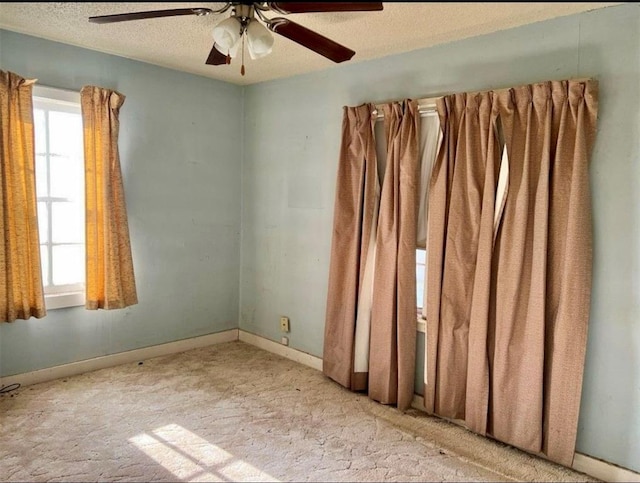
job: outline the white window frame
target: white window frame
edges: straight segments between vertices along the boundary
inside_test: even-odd
[[[80,93],[77,92],[42,86],[35,85],[33,89],[33,94],[34,108],[50,108],[54,110],[63,112],[80,113]],[[45,305],[48,310],[85,305],[85,283],[73,284],[53,286],[47,286],[45,289]],[[52,199],[49,197],[46,199],[37,198],[39,202],[49,202],[48,239],[47,245],[50,249],[49,256],[49,263],[51,263],[52,254],[51,247],[55,245],[52,241],[51,205]]]

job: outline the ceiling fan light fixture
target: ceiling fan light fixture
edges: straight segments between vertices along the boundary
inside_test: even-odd
[[[223,54],[233,56],[231,52],[235,47],[236,53],[241,36],[241,23],[236,17],[229,17],[215,26],[213,30],[213,36],[216,48]]]
[[[250,56],[253,60],[263,57],[271,53],[274,41],[273,36],[269,30],[259,22],[253,19],[246,28],[247,45]]]
[[[332,12],[347,12],[383,10],[383,2],[225,2],[223,6],[216,10],[203,7],[181,8],[134,12],[89,17],[89,22],[104,24],[127,21],[190,15],[202,16],[212,14],[221,14],[231,9],[231,16],[220,22],[213,29],[214,44],[206,60],[205,65],[219,65],[230,64],[232,57],[242,56],[241,74],[244,75],[245,32],[250,57],[255,60],[271,53],[274,42],[272,32],[293,41],[306,48],[315,52],[336,63],[347,61],[355,55],[354,51],[316,32],[285,18],[275,18],[267,17],[264,12],[271,11],[285,15],[291,13]]]

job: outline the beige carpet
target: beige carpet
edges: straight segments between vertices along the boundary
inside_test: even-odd
[[[238,341],[98,371],[20,389],[0,398],[0,481],[439,481],[595,481],[586,476],[478,436],[449,423],[413,410],[406,413],[373,402],[364,396],[346,391],[314,370]]]

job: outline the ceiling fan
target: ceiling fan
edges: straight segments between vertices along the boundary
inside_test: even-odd
[[[204,16],[212,14],[221,14],[231,9],[231,15],[216,25],[213,30],[214,44],[205,62],[209,65],[231,64],[231,59],[241,54],[242,58],[241,74],[244,75],[244,47],[246,38],[248,50],[253,60],[271,53],[273,42],[271,31],[281,35],[337,63],[349,60],[355,55],[354,51],[294,22],[282,17],[268,18],[264,13],[270,11],[283,15],[298,13],[328,12],[370,11],[383,10],[382,2],[248,2],[228,2],[221,8],[217,10],[206,8],[184,8],[137,12],[89,17],[89,22],[100,24],[154,18],[189,15]]]

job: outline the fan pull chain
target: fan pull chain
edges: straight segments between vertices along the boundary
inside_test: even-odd
[[[242,56],[241,75],[244,76],[245,74],[244,58],[245,44],[245,35],[243,35],[242,38]]]

